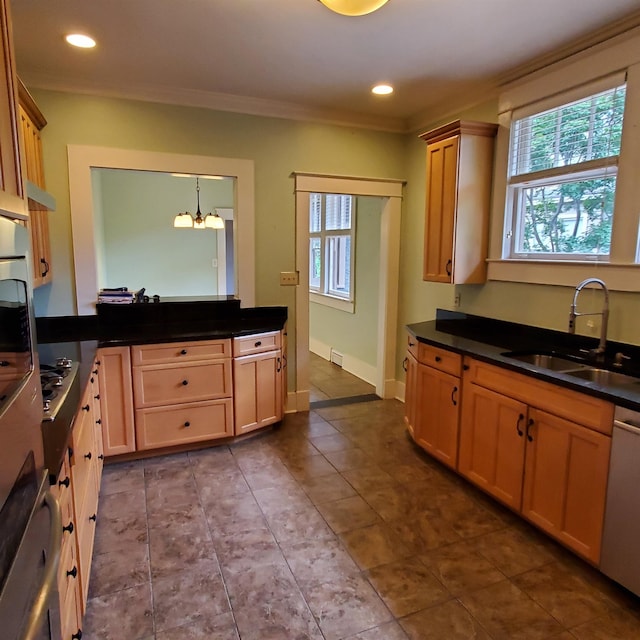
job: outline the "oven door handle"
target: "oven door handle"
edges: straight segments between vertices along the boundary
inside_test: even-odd
[[[49,547],[47,552],[42,582],[38,593],[33,604],[22,640],[33,640],[39,637],[44,617],[49,608],[49,600],[57,580],[57,574],[62,542],[62,524],[60,507],[54,495],[49,490],[44,495],[43,503],[50,511],[50,528]]]

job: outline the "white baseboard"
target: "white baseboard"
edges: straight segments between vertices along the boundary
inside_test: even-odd
[[[396,395],[395,393],[395,398],[403,402],[405,401],[406,386],[405,382],[396,381],[395,389]]]
[[[370,384],[376,386],[376,376],[377,372],[376,367],[365,362],[346,353],[342,353],[342,367],[344,371],[352,374]],[[311,337],[309,339],[309,348],[311,352],[323,358],[328,361],[331,361],[331,356],[333,347]]]
[[[314,338],[310,337],[309,340],[309,350],[313,353],[323,358],[328,361],[330,361],[331,351],[331,347]]]

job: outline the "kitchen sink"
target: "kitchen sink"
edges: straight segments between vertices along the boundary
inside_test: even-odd
[[[549,353],[513,352],[506,352],[501,355],[532,365],[558,372],[573,370],[581,370],[589,367],[588,365]]]
[[[627,388],[634,385],[640,386],[640,378],[604,369],[592,367],[589,367],[584,369],[571,371],[566,371],[567,374],[587,381],[594,382],[601,385]]]

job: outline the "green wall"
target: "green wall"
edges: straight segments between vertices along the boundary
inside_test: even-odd
[[[156,172],[107,169],[92,169],[101,186],[94,209],[102,211],[100,233],[103,249],[103,275],[99,282],[100,286],[115,287],[126,286],[131,290],[146,288],[147,294],[165,296],[214,295],[218,294],[217,269],[212,262],[217,256],[217,231],[212,229],[198,230],[172,227],[176,213],[188,211],[194,215],[197,207],[195,178],[184,178]],[[200,184],[201,211],[204,216],[215,208],[233,208],[233,180],[217,180],[201,179]]]
[[[354,314],[315,303],[310,303],[309,318],[309,330],[310,338],[315,339],[343,354],[348,355],[372,366],[376,367],[377,353],[378,292],[379,276],[380,225],[382,208],[381,198],[365,197],[358,197],[356,207],[355,300]]]

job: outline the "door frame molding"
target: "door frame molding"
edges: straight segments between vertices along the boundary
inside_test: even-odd
[[[376,382],[376,394],[382,398],[394,398],[396,391],[395,368],[397,335],[402,190],[406,181],[294,172],[296,203],[296,269],[299,274],[299,284],[296,288],[296,389],[294,398],[289,397],[289,410],[305,411],[309,409],[310,399],[309,366],[309,193],[325,193],[381,197],[383,201],[380,228],[380,254],[378,304]]]

